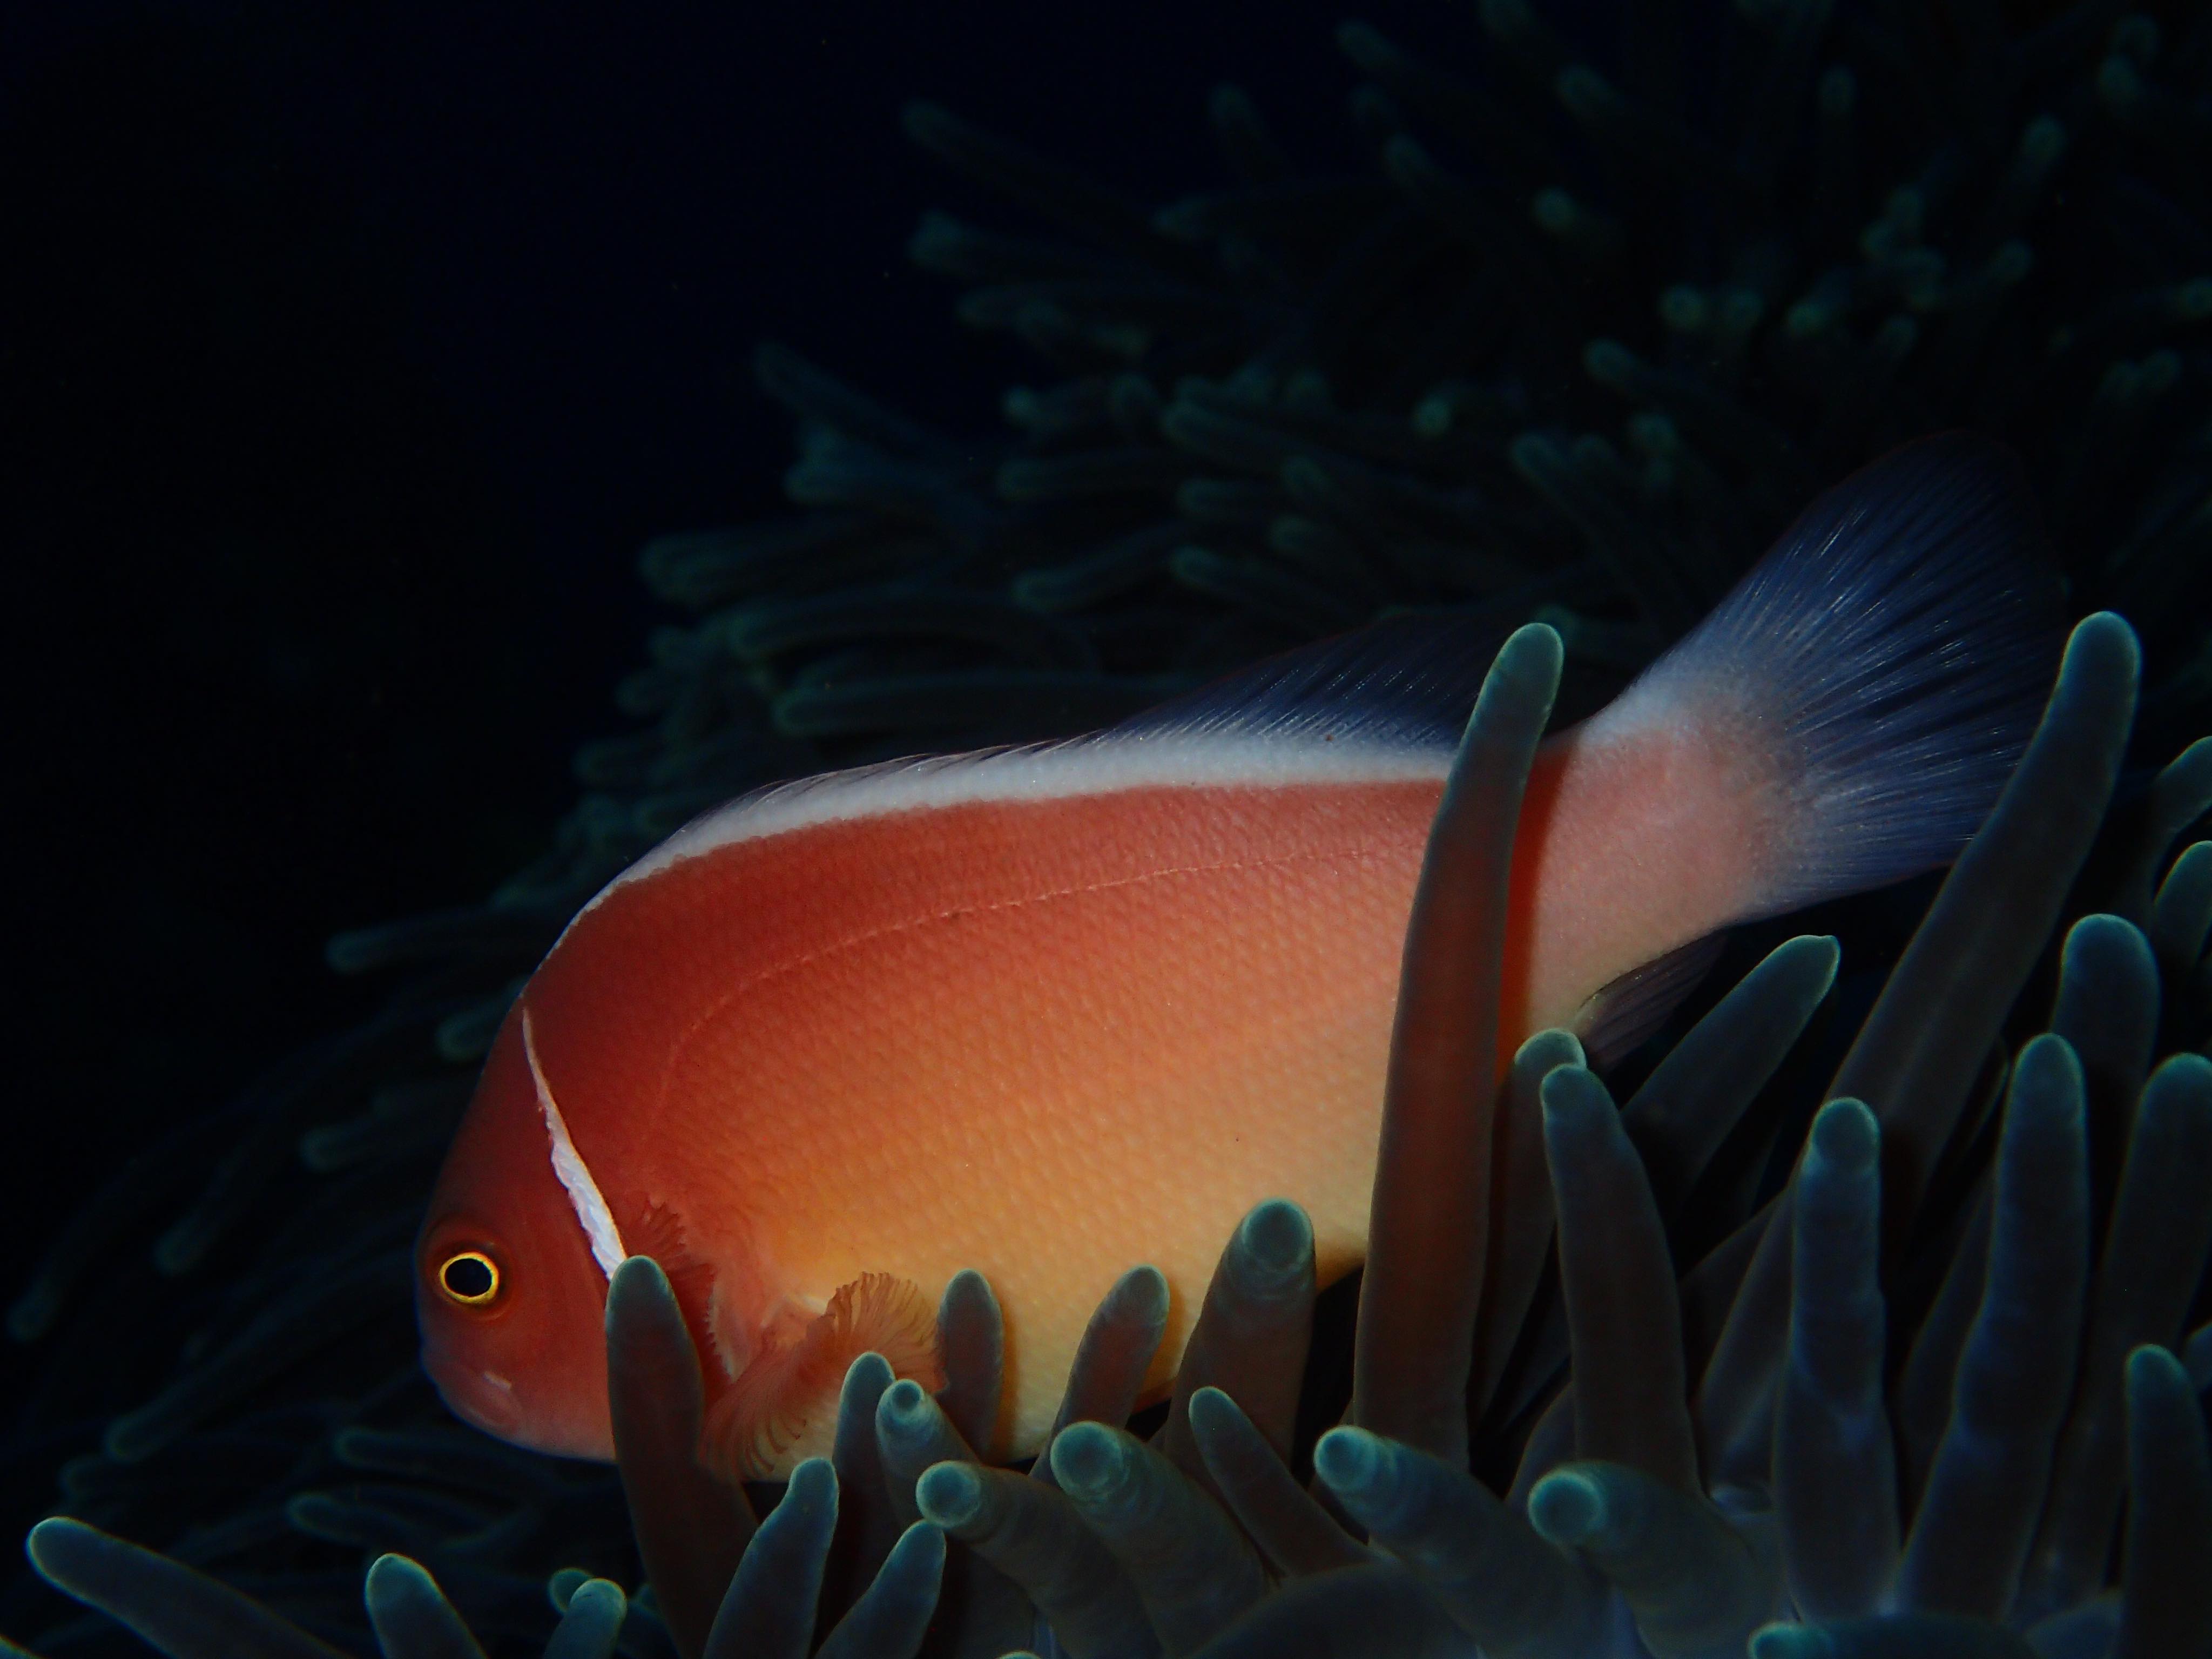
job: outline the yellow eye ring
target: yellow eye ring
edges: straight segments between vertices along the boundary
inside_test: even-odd
[[[457,1252],[442,1262],[435,1276],[440,1291],[450,1300],[463,1306],[483,1307],[498,1296],[502,1280],[497,1264],[483,1251],[471,1249]]]

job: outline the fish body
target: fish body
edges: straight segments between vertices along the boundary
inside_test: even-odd
[[[1362,1259],[1403,935],[1468,686],[1407,623],[1261,671],[1194,704],[1089,739],[867,769],[772,789],[699,820],[617,879],[573,921],[508,1013],[432,1204],[419,1251],[425,1364],[460,1414],[506,1437],[576,1455],[611,1455],[599,1322],[607,1274],[624,1254],[652,1254],[668,1268],[707,1373],[706,1460],[728,1474],[770,1475],[826,1447],[844,1368],[868,1349],[934,1385],[936,1295],[964,1267],[989,1278],[1007,1319],[1006,1389],[994,1452],[1024,1455],[1042,1442],[1090,1310],[1130,1264],[1157,1265],[1173,1292],[1153,1388],[1170,1379],[1221,1241],[1253,1203],[1283,1195],[1308,1210],[1324,1284]],[[2022,738],[2048,666],[2012,472],[1955,439],[1819,507],[1708,623],[1594,719],[1547,740],[1529,780],[1516,843],[1501,1024],[1504,1054],[1535,1030],[1602,1019],[1607,987],[1734,922],[1928,867],[1970,833]],[[1835,606],[1880,599],[1894,613],[1872,621]],[[1865,520],[1917,501],[1904,530]]]

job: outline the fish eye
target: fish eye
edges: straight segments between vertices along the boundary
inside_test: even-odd
[[[496,1263],[483,1251],[471,1249],[457,1251],[442,1262],[435,1273],[439,1287],[449,1300],[464,1306],[482,1307],[491,1302],[498,1294],[503,1279]]]

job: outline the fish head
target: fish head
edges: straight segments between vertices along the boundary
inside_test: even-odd
[[[549,1154],[549,1125],[525,1038],[524,1003],[520,1000],[501,1028],[440,1175],[416,1247],[416,1297],[423,1365],[450,1408],[465,1421],[506,1441],[556,1455],[605,1459],[612,1457],[603,1323],[607,1280]]]

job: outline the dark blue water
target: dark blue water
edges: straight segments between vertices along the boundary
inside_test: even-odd
[[[529,855],[572,794],[566,759],[580,738],[620,727],[608,697],[654,618],[632,560],[648,534],[746,519],[776,503],[789,421],[753,389],[746,365],[758,340],[779,338],[921,416],[968,429],[994,424],[998,392],[1036,366],[951,320],[952,291],[908,266],[902,247],[927,205],[1006,216],[912,149],[896,121],[904,100],[927,95],[1154,203],[1214,182],[1205,94],[1233,74],[1317,164],[1349,155],[1334,6],[983,3],[959,7],[659,5],[611,15],[532,6],[93,5],[0,10],[0,541],[9,555],[19,866],[9,936],[30,942],[16,1124],[36,1150],[0,1221],[3,1276],[145,1126],[222,1099],[276,1053],[363,1006],[321,968],[320,943],[337,927],[478,897]],[[1402,3],[1370,13],[1409,40],[1457,39],[1469,20]]]

